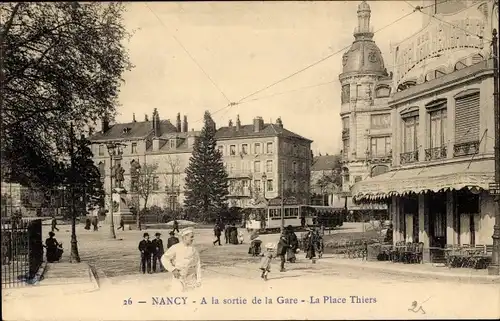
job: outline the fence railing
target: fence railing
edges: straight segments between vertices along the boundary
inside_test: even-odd
[[[2,288],[22,286],[32,282],[43,261],[42,225],[40,219],[18,219],[2,218],[1,223],[1,259],[2,271],[1,276],[2,284]]]

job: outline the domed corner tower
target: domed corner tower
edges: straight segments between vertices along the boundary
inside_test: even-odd
[[[358,24],[354,31],[354,41],[351,47],[342,57],[343,70],[339,77],[342,89],[341,100],[342,136],[343,146],[342,150],[344,167],[343,192],[348,193],[352,185],[359,181],[388,170],[391,160],[391,147],[390,110],[387,103],[391,92],[392,76],[388,75],[381,52],[373,39],[374,33],[370,24],[371,10],[368,2],[364,1],[359,4],[357,12]]]

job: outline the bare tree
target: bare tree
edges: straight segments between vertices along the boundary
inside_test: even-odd
[[[158,164],[143,164],[140,169],[137,179],[137,193],[144,202],[143,207],[143,213],[146,210],[148,201],[150,197],[152,192],[157,188],[155,181],[156,173],[158,169]],[[137,221],[137,225],[140,230],[140,226],[141,228],[140,219],[140,212],[139,210],[136,217]]]
[[[174,191],[175,187],[179,184],[180,180],[178,176],[180,176],[180,160],[178,156],[172,157],[169,154],[166,159],[166,163],[168,168],[166,173],[164,175],[166,186],[169,186],[171,189],[171,191]]]

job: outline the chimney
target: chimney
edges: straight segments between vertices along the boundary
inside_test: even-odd
[[[256,132],[260,132],[264,127],[264,122],[262,118],[263,117],[257,116],[259,117],[255,117],[253,123],[254,127],[254,131]]]
[[[103,117],[101,121],[101,132],[104,133],[108,131],[110,127],[109,124],[109,118],[107,115]]]
[[[133,113],[133,120],[132,120],[135,124],[136,120],[135,113]]]
[[[281,117],[278,117],[276,121],[276,125],[281,128],[283,128],[283,125]]]
[[[160,127],[160,123],[159,114],[157,110],[157,108],[155,108],[153,112],[152,119],[152,125],[155,138],[161,136]]]
[[[231,119],[230,118],[228,125],[228,126],[231,130],[233,126],[233,123]]]
[[[182,132],[188,132],[188,124],[187,117],[188,116],[184,115]]]
[[[146,113],[145,116],[144,121],[148,122],[149,121],[148,116]]]
[[[236,126],[236,131],[239,131],[241,126],[241,124],[240,120],[239,115],[237,115]]]
[[[176,125],[177,131],[177,132],[181,132],[181,116],[179,112],[177,115]]]

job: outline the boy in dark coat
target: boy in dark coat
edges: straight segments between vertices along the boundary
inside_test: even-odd
[[[153,272],[156,272],[157,268],[157,262],[158,264],[158,268],[159,272],[163,272],[163,268],[161,264],[161,257],[164,253],[164,249],[163,242],[161,239],[161,234],[156,232],[155,237],[156,237],[152,242],[152,247],[154,251],[153,254]]]
[[[289,245],[287,240],[287,236],[285,230],[281,235],[280,239],[277,246],[277,254],[280,258],[280,272],[284,272],[286,271],[284,266],[285,264],[285,258]]]
[[[152,243],[149,238],[149,234],[148,233],[144,233],[143,237],[145,238],[139,242],[139,244],[138,248],[141,253],[141,265],[142,273],[145,274],[147,269],[147,273],[151,274],[151,257],[153,253]]]
[[[175,232],[173,231],[169,232],[170,236],[168,240],[167,241],[167,249],[174,245],[175,244],[179,243],[179,239],[176,237],[175,236]]]

